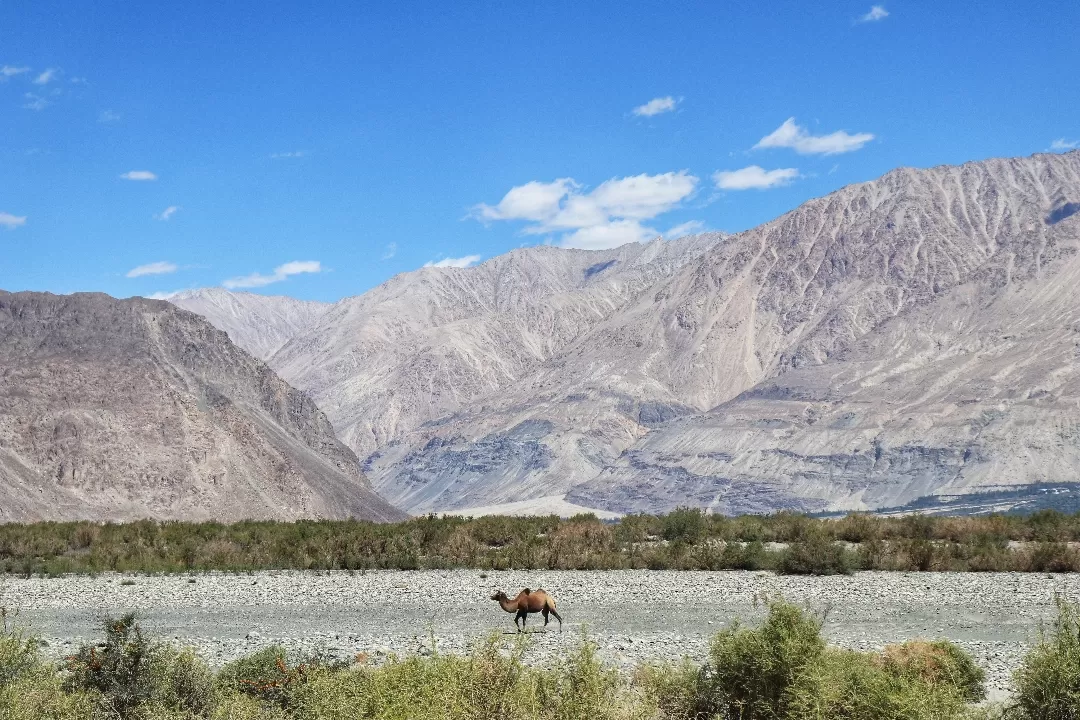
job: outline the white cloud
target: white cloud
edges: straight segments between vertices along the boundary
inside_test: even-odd
[[[152,172],[143,170],[134,170],[120,175],[120,178],[135,181],[153,181],[157,179],[157,175]]]
[[[396,255],[397,251],[397,246],[396,242],[389,242],[384,248],[384,250],[381,256],[381,260],[388,260],[392,258]]]
[[[643,242],[658,235],[656,231],[642,225],[639,221],[630,219],[611,220],[602,224],[581,228],[563,237],[559,243],[560,247],[586,249],[605,249],[636,242]]]
[[[121,115],[110,110],[106,109],[99,112],[98,117],[98,123],[104,123],[116,122],[121,119]]]
[[[49,68],[41,73],[33,80],[34,84],[40,85],[44,85],[56,79],[59,71],[55,68]]]
[[[31,68],[23,66],[16,66],[4,65],[0,67],[0,81],[4,81],[11,77],[29,72]]]
[[[25,93],[23,98],[27,99],[22,108],[38,111],[42,110],[50,104],[48,100],[42,96],[32,93]]]
[[[156,275],[169,274],[174,272],[178,269],[177,265],[171,262],[162,261],[137,266],[126,273],[126,278],[135,278],[150,275]]]
[[[680,224],[673,227],[663,234],[667,239],[676,239],[685,236],[704,232],[706,228],[705,223],[699,220],[692,220]]]
[[[318,273],[322,271],[320,261],[292,261],[276,267],[272,275],[263,275],[257,272],[246,276],[231,278],[223,281],[222,285],[227,289],[260,287],[285,280],[292,275],[307,273]]]
[[[664,97],[657,97],[642,105],[636,107],[631,111],[635,116],[646,117],[650,117],[675,110],[679,101],[670,96]]]
[[[806,128],[797,125],[793,116],[787,120],[777,129],[763,138],[755,145],[753,149],[770,148],[790,148],[801,154],[819,154],[828,155],[844,153],[860,149],[868,142],[874,139],[875,135],[867,133],[850,134],[842,130],[820,136],[811,135]]]
[[[158,220],[166,221],[170,220],[173,215],[179,210],[181,209],[180,206],[170,206],[165,209],[159,214],[154,216]]]
[[[800,176],[796,168],[786,168],[767,171],[755,164],[741,169],[730,171],[718,171],[712,176],[717,188],[726,190],[766,189],[786,185]]]
[[[163,300],[167,300],[177,295],[182,291],[176,290],[178,291],[158,291],[144,297],[150,299]]]
[[[0,212],[0,227],[3,227],[9,230],[25,225],[26,220],[26,216],[18,216],[5,212]]]
[[[873,5],[869,12],[859,18],[859,22],[863,23],[880,21],[889,16],[889,12],[881,5]]]
[[[450,268],[466,268],[476,264],[480,261],[482,256],[478,255],[470,255],[457,258],[445,258],[435,261],[426,262],[423,267]]]
[[[294,151],[290,152],[286,152],[274,153],[269,156],[274,159],[291,158],[300,158],[306,155],[306,151]]]
[[[533,181],[511,189],[495,207],[481,203],[473,208],[473,216],[483,220],[519,220],[542,221],[557,213],[562,198],[580,186],[569,178],[562,178],[550,183]]]
[[[1050,148],[1057,151],[1064,151],[1074,149],[1080,146],[1080,141],[1074,140],[1067,140],[1064,138],[1058,138],[1051,143]]]
[[[640,241],[656,235],[656,231],[640,223],[674,209],[695,192],[698,178],[683,171],[653,175],[640,175],[608,180],[590,192],[584,193],[580,184],[570,178],[564,178],[548,183],[534,181],[511,189],[496,206],[481,204],[473,208],[472,216],[482,221],[501,220],[508,221],[515,220],[529,223],[521,232],[532,235],[568,232],[559,244],[574,247],[612,247],[629,242]]]

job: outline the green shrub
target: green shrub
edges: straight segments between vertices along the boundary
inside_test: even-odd
[[[971,656],[954,644],[946,640],[929,641],[913,640],[902,643],[886,646],[875,659],[876,664],[888,673],[901,677],[916,679],[934,686],[943,685],[953,688],[960,697],[969,702],[980,702],[986,695],[984,684],[985,672],[977,666]]]
[[[1058,614],[1049,634],[1042,633],[1038,643],[1024,658],[1014,677],[1017,690],[1015,701],[1022,716],[1031,720],[1062,720],[1080,717],[1080,609],[1058,598]]]
[[[734,720],[762,720],[779,719],[788,717],[792,689],[801,676],[819,660],[826,646],[820,635],[820,623],[792,604],[777,600],[770,603],[767,617],[758,629],[749,629],[736,625],[717,634],[711,644],[708,665],[702,669],[701,692],[696,711],[706,717],[717,716]]]
[[[0,608],[0,690],[15,683],[40,664],[37,639],[27,634],[16,622],[13,615],[5,608]]]
[[[72,692],[88,692],[96,695],[103,710],[108,714],[122,718],[139,718],[148,714],[206,717],[213,712],[216,702],[213,677],[208,667],[189,650],[180,650],[155,641],[145,634],[132,613],[122,617],[103,621],[105,640],[101,644],[84,646],[68,660],[67,689]]]
[[[854,560],[847,549],[841,544],[834,542],[823,533],[815,532],[799,542],[794,543],[780,553],[776,571],[780,574],[805,575],[809,574],[821,575],[850,574],[854,568]]]
[[[707,527],[707,518],[703,511],[697,508],[678,508],[663,518],[663,537],[670,542],[676,542],[686,544],[691,544],[699,542],[704,538]]]
[[[133,717],[136,707],[151,701],[154,696],[153,662],[157,647],[142,631],[133,613],[117,619],[107,619],[103,622],[105,641],[101,646],[85,645],[69,660],[69,687],[75,690],[95,691],[101,694],[104,703],[114,713],[122,718]]]
[[[818,661],[798,677],[790,691],[786,717],[792,720],[832,720],[840,718],[852,720],[949,720],[963,718],[967,709],[958,691],[948,684],[930,684],[916,674],[887,672],[872,655],[845,650],[829,649],[822,654]]]

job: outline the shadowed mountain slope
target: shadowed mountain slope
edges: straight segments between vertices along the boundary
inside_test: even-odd
[[[381,520],[399,519],[403,514],[374,494],[359,470],[355,455],[335,438],[332,427],[314,403],[200,317],[162,301],[134,298],[122,301],[100,294],[0,293],[0,510],[0,520],[169,518],[235,520],[245,518],[357,517]]]

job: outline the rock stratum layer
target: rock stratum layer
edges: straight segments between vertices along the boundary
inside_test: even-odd
[[[371,491],[353,452],[336,439],[329,421],[311,400],[278,377],[269,367],[239,348],[206,320],[163,301],[140,299],[119,300],[100,294],[0,293],[0,521],[52,519],[292,519],[304,517],[398,519],[403,515]]]
[[[870,509],[902,505],[922,498],[1073,481],[1080,444],[1080,151],[918,170],[905,168],[811,201],[773,221],[733,236],[707,235],[596,252],[541,247],[518,250],[469,269],[431,268],[401,275],[361,296],[340,301],[268,358],[270,364],[324,407],[342,439],[359,453],[376,489],[411,512],[461,509],[543,499],[620,512],[661,511],[691,504],[721,512]]]

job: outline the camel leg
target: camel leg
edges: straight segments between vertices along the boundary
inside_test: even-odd
[[[542,613],[544,620],[544,627],[546,630],[549,620],[549,609],[545,607],[542,611]]]
[[[549,612],[558,620],[560,628],[560,633],[562,630],[562,621],[561,617],[557,611],[552,607]]]
[[[520,619],[521,621],[521,625],[519,631],[524,633],[527,616],[527,612],[519,611],[515,619],[515,625],[517,625],[517,620]]]

